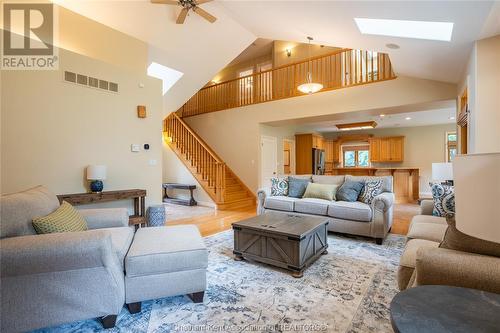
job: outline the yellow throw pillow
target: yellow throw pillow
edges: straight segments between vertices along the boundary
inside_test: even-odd
[[[323,199],[331,201],[334,200],[338,186],[338,185],[329,184],[309,183],[307,187],[304,195],[303,198],[314,198]]]
[[[43,217],[34,218],[32,222],[34,228],[38,234],[42,234],[66,232],[72,232],[88,230],[87,224],[84,218],[72,205],[67,202],[63,201],[59,208],[50,214]]]

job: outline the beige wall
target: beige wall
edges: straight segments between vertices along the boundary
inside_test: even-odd
[[[499,130],[500,118],[500,35],[477,41],[472,50],[462,79],[458,86],[458,99],[466,87],[468,94],[468,102],[470,111],[468,133],[468,153],[500,152],[500,134]]]
[[[322,47],[316,44],[311,44],[310,50],[308,44],[304,43],[300,43],[283,41],[275,41],[273,49],[273,57],[274,67],[278,67],[292,63],[301,61],[306,59],[310,57],[318,56],[328,54],[341,49],[341,48],[330,47],[326,46]],[[291,55],[292,56],[288,57],[286,51],[287,48],[291,49]]]
[[[415,167],[420,169],[420,193],[430,194],[430,190],[429,183],[432,179],[432,163],[446,162],[446,142],[445,136],[446,132],[454,132],[456,128],[454,124],[444,124],[440,125],[411,127],[404,127],[358,131],[352,132],[352,134],[359,134],[363,133],[372,134],[377,137],[405,135],[404,158],[404,162],[400,163],[377,163],[373,166],[382,167]],[[340,134],[334,133],[323,133],[325,137],[335,138]]]
[[[477,58],[476,105],[476,109],[471,111],[475,113],[475,153],[500,152],[500,35],[490,38],[481,40],[477,42]]]
[[[162,105],[161,82],[156,79],[61,49],[59,53],[61,68],[57,71],[3,71],[1,79],[1,193],[7,193],[21,190],[40,184],[45,185],[57,193],[85,192],[87,183],[84,178],[84,168],[90,164],[105,164],[108,169],[108,177],[104,182],[106,190],[144,188],[148,191],[147,205],[161,203],[162,159],[161,151],[162,139]],[[119,93],[113,93],[63,82],[63,70],[72,71],[110,80],[119,83]],[[131,143],[141,144],[150,143],[151,150],[132,154],[130,147]],[[137,104],[147,106],[148,118],[139,119],[136,113]],[[144,88],[139,87],[140,82],[144,84]]]
[[[246,61],[241,62],[234,65],[226,67],[219,72],[213,79],[213,81],[222,82],[238,78],[241,71],[245,71],[253,68],[254,73],[259,71],[258,65],[265,63],[272,63],[272,54],[262,56]],[[212,83],[211,81],[206,85],[211,85]]]
[[[71,11],[63,7],[58,6],[59,16],[59,41],[58,46],[64,49],[112,64],[116,66],[125,68],[142,73],[146,72],[148,57],[148,47],[146,43],[142,41]]]
[[[442,100],[453,100],[456,95],[456,85],[434,81],[403,77],[397,79],[373,84],[319,93],[317,94],[286,99],[227,110],[186,118],[186,122],[193,128],[238,175],[250,188],[255,190],[259,187],[260,171],[260,156],[259,139],[261,132],[260,124],[273,121],[302,118],[390,107],[396,108],[406,105]],[[277,148],[282,150],[282,145]]]
[[[165,142],[163,142],[163,182],[175,183],[192,184],[197,186],[196,190],[193,191],[193,196],[200,206],[201,205],[214,207],[215,204],[208,194],[203,189],[197,180]],[[189,191],[183,190],[169,190],[169,193],[178,198],[189,198]]]

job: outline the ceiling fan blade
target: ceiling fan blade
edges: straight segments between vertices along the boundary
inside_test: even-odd
[[[196,4],[198,5],[209,2],[214,1],[212,0],[195,0]]]
[[[187,8],[183,8],[180,13],[176,21],[177,24],[183,24],[185,20],[188,13],[188,9]]]
[[[176,0],[151,0],[152,3],[159,4],[178,5],[179,5],[179,2]]]
[[[211,23],[213,23],[218,19],[201,8],[199,7],[195,7],[194,6],[193,11],[204,18]]]

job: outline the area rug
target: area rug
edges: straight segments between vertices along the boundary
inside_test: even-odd
[[[404,245],[404,236],[389,235],[381,246],[368,239],[333,235],[328,236],[329,253],[320,257],[314,264],[305,271],[303,278],[297,279],[292,277],[289,272],[266,265],[247,261],[235,261],[232,255],[233,239],[231,230],[204,239],[209,249],[208,287],[203,304],[194,304],[185,296],[171,297],[143,303],[143,312],[131,316],[124,307],[113,330],[103,330],[98,320],[88,320],[40,331],[45,332],[270,332],[392,332],[389,317],[389,303],[397,292],[396,270]]]
[[[201,206],[200,205],[194,206],[189,206],[177,205],[168,203],[164,203],[166,213],[166,217],[167,223],[170,221],[182,219],[191,218],[204,215],[213,214],[215,213],[215,209],[211,207]]]

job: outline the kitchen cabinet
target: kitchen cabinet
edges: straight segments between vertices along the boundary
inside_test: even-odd
[[[370,162],[403,162],[404,158],[404,136],[398,136],[396,137],[388,137],[370,138],[369,142],[370,146]]]

